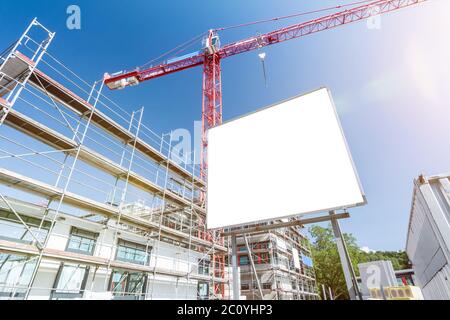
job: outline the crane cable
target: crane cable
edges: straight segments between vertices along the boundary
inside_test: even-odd
[[[268,19],[255,21],[251,22],[223,27],[214,29],[214,31],[222,31],[237,28],[244,27],[252,25],[265,23],[270,22],[287,19],[311,14],[334,10],[366,3],[371,2],[375,3],[380,1],[378,0],[361,0],[363,1],[358,1],[341,5],[310,11],[289,15]]]
[[[377,2],[380,0],[364,0],[360,1],[356,1],[354,2],[336,6],[310,11],[289,15],[268,19],[255,21],[251,22],[219,28],[213,29],[214,32],[238,28],[258,24],[282,20],[296,17],[308,15],[321,12],[334,10],[351,6],[354,6],[370,2]],[[175,54],[177,54],[184,50],[191,45],[196,41],[205,36],[208,32],[203,32],[197,36],[177,46],[170,50],[147,62],[139,68],[144,68],[149,65],[161,59],[178,50]]]
[[[339,9],[352,6],[351,7],[370,2],[376,3],[380,1],[378,0],[364,0],[360,1],[357,1],[350,3],[340,5],[321,9],[299,13],[290,15],[273,18],[264,20],[260,20],[252,22],[219,28],[212,30],[216,32],[221,31],[243,27],[270,22],[292,18],[302,16]],[[267,74],[265,62],[266,52],[261,52],[263,53],[258,54],[262,65],[263,74],[265,87],[267,88],[268,86],[267,78]]]
[[[157,61],[166,56],[172,53],[176,50],[178,50],[177,53],[178,53],[185,49],[194,42],[204,37],[207,33],[205,31],[197,36],[181,44],[170,50],[151,60],[142,65],[141,68],[145,67],[156,61]]]

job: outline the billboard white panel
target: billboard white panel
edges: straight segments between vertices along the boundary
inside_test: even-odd
[[[365,203],[365,198],[344,137],[329,91],[325,88],[302,95],[228,122],[209,130],[208,142],[207,226],[212,229],[277,219],[285,217],[360,205]]]

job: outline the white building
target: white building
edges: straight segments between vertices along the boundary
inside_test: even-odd
[[[34,19],[19,41],[0,53],[0,297],[12,299],[227,299],[229,280],[225,262],[229,251],[222,240],[206,230],[204,222],[206,217],[204,202],[205,182],[199,177],[198,166],[192,163],[193,154],[173,155],[171,136],[156,134],[143,123],[144,107],[132,112],[107,97],[101,81],[90,85],[47,51],[55,35]]]
[[[176,244],[158,240],[146,235],[144,230],[128,229],[123,225],[116,234],[115,221],[99,222],[89,221],[60,212],[43,253],[43,257],[29,294],[30,299],[209,299],[212,277],[209,254],[204,254],[188,249],[180,243]],[[27,290],[39,254],[33,238],[16,216],[2,204],[0,211],[0,298],[23,298]],[[8,202],[33,231],[37,230],[44,211],[42,207],[9,198]],[[44,239],[51,224],[46,219],[37,239]],[[48,219],[53,218],[53,213],[49,213]]]
[[[414,181],[413,196],[408,231],[406,249],[407,254],[413,266],[416,284],[421,287],[424,298],[428,300],[450,300],[450,183],[448,174],[442,174],[428,177],[421,176]]]

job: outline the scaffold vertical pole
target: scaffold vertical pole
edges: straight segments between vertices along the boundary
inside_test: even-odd
[[[192,230],[193,226],[192,224],[193,220],[194,206],[193,208],[194,201],[195,177],[194,166],[192,172],[191,184],[192,192],[191,190],[191,195],[189,213],[189,231],[188,252],[188,267],[187,279],[188,286],[190,283],[191,265],[190,258],[191,260],[192,240]],[[188,289],[186,289],[186,299],[188,299]],[[195,149],[193,152],[194,156],[194,160],[195,158]],[[197,268],[198,270],[198,265]]]
[[[35,17],[10,51],[4,61],[0,66],[0,73],[9,78],[6,74],[2,72],[3,68],[7,63],[7,61],[11,59],[15,56],[21,54],[16,51],[26,38],[26,42],[31,39],[28,34],[31,30],[33,26],[37,26],[41,28],[47,32],[48,38],[39,43],[38,47],[34,53],[30,61],[29,59],[30,64],[28,66],[28,72],[24,78],[20,82],[15,79],[10,79],[17,83],[10,91],[6,97],[7,105],[0,109],[0,126],[2,125],[6,118],[9,112],[12,108],[28,81],[40,61],[47,50],[55,35],[55,33],[51,32],[38,22],[38,21]],[[17,91],[15,89],[18,87]]]
[[[278,290],[277,292],[275,277],[276,279],[275,262],[275,255],[274,250],[276,246],[276,244],[273,240],[274,236],[271,230],[269,230],[268,233],[268,243],[270,246],[269,251],[270,259],[270,263],[272,275],[272,283],[275,283],[275,291],[277,298],[278,296]],[[272,291],[273,293],[273,289],[272,287]]]
[[[60,196],[59,202],[57,208],[53,217],[47,234],[45,238],[44,245],[43,243],[44,249],[48,244],[49,240],[52,234],[54,227],[62,206],[64,199],[69,187],[73,173],[76,165],[86,136],[93,116],[96,110],[96,107],[102,91],[104,83],[103,84],[103,80],[98,92],[95,103],[92,106],[88,120],[84,129],[83,134],[77,146],[77,150],[68,175],[65,186]],[[25,294],[25,300],[27,300],[33,285],[39,268],[42,261],[44,250],[41,250],[36,264],[33,271],[28,285]]]
[[[153,277],[151,293],[151,299],[153,300],[154,289],[154,285],[156,280],[156,271],[159,252],[159,248],[161,240],[163,219],[166,205],[165,204],[167,187],[168,183],[169,173],[169,165],[171,156],[172,148],[172,132],[170,132],[169,137],[169,147],[167,159],[166,163],[165,174],[164,186],[162,200],[162,208],[160,212],[158,232],[158,239],[156,244],[155,253],[155,258],[153,272]],[[164,134],[163,137],[164,139]]]
[[[54,184],[55,187],[58,187],[64,172],[70,153],[68,150],[64,155],[64,158],[60,167],[59,170],[56,180]],[[50,210],[50,207],[53,202],[53,198],[50,198],[47,203],[44,207],[44,213],[39,226],[38,231],[40,232],[44,224],[45,220],[46,216],[47,217]],[[75,129],[72,136],[72,140],[76,142],[78,141],[79,143],[78,133],[80,129],[82,121],[85,115],[81,114],[79,117],[76,128]],[[94,83],[91,90],[88,98],[87,101],[90,102],[90,100],[94,91],[96,83]]]
[[[120,180],[120,175],[119,175],[117,176],[116,177],[115,182],[110,201],[113,206],[115,201],[118,184]],[[125,158],[126,150],[128,145],[128,141],[124,141],[123,144],[123,148],[120,160],[119,165],[121,168],[123,166],[124,158]],[[132,126],[136,112],[134,110],[131,115],[130,123],[129,124],[128,131],[130,131],[131,133],[132,127]]]
[[[233,289],[233,300],[239,300],[240,296],[240,275],[237,260],[237,236],[235,235],[231,235],[232,253],[231,257],[232,267]]]
[[[118,216],[114,233],[113,242],[113,246],[116,244],[118,236],[120,225],[121,220],[123,211],[123,206],[125,202],[128,190],[130,173],[132,168],[134,158],[136,149],[136,145],[139,134],[144,111],[144,107],[137,111],[141,114],[139,116],[137,129],[134,138],[133,144],[132,151],[129,162],[126,175],[124,188],[123,188],[120,201],[118,208],[119,213]],[[111,267],[112,257],[114,249],[112,248],[106,270],[105,284],[105,288],[107,291],[107,276]],[[132,118],[134,120],[134,112]]]
[[[257,286],[261,299],[262,300],[264,300],[264,296],[263,293],[259,279],[256,268],[254,262],[252,250],[249,244],[248,239],[246,234],[243,235],[243,237],[247,248],[249,259],[250,257],[250,261],[253,273],[254,273]]]

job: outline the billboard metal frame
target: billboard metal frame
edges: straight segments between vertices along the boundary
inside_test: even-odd
[[[341,135],[343,141],[346,149],[347,155],[351,164],[363,201],[359,203],[307,212],[268,219],[262,219],[257,221],[227,226],[223,228],[230,228],[243,227],[238,229],[222,231],[221,236],[231,236],[232,248],[232,255],[231,255],[233,279],[233,299],[239,299],[239,281],[235,280],[240,277],[237,262],[237,253],[236,240],[237,236],[242,236],[246,239],[247,235],[266,232],[274,229],[295,226],[302,226],[308,224],[330,221],[332,225],[334,235],[349,294],[351,299],[361,299],[361,294],[358,288],[355,274],[338,220],[351,217],[346,209],[367,204],[367,200],[352,156],[341,124],[333,98],[329,89],[325,87],[320,87],[318,89],[286,99],[282,101],[232,119],[225,122],[218,126],[222,126],[228,123],[253,114],[320,90],[326,89],[328,94]],[[251,226],[251,225],[277,221],[286,218],[298,218],[294,220],[286,222],[276,222],[272,224]],[[304,218],[305,215],[310,215],[325,212],[329,214],[308,218]],[[336,210],[343,210],[343,213],[336,213]],[[258,281],[257,273],[254,273]],[[207,191],[209,185],[207,181]],[[208,192],[206,201],[208,201]],[[260,289],[259,280],[258,287]],[[261,293],[262,300],[264,298]]]
[[[351,164],[363,201],[359,203],[355,203],[343,206],[332,207],[305,212],[291,214],[273,218],[271,219],[264,219],[243,223],[224,226],[221,227],[209,228],[207,218],[207,228],[210,230],[218,230],[226,228],[244,227],[256,224],[271,222],[282,219],[291,218],[299,218],[305,215],[309,215],[340,210],[346,210],[350,208],[366,205],[368,202],[352,156],[346,139],[344,133],[331,92],[326,86],[322,86],[317,89],[306,92],[267,106],[240,116],[235,117],[220,124],[214,128],[221,127],[231,122],[268,109],[293,100],[321,90],[326,89],[333,108],[334,114],[346,149],[347,155]],[[207,211],[208,211],[208,199],[209,192],[206,193]],[[207,180],[207,190],[209,190],[209,183]]]

